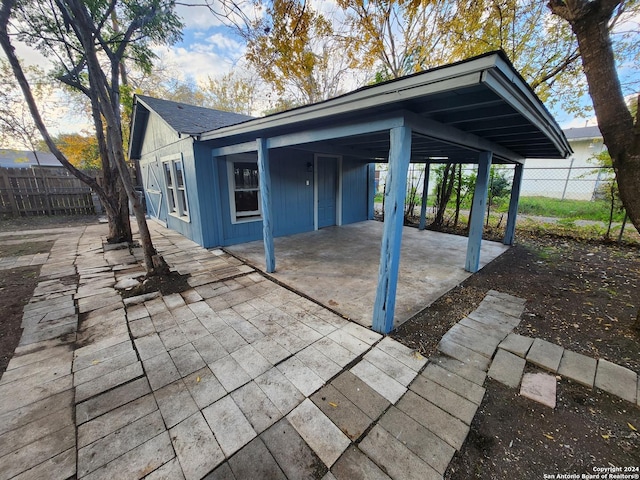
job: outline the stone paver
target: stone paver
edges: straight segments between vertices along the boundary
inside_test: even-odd
[[[599,359],[595,379],[595,386],[600,389],[636,404],[637,398],[638,375],[634,372],[624,367],[612,363],[603,359]]]
[[[414,453],[409,448],[379,425],[376,425],[360,444],[359,448],[380,465],[382,465],[387,473],[393,478],[410,480],[414,479],[419,480],[442,479],[441,475]]]
[[[488,376],[512,388],[517,388],[520,383],[526,363],[524,359],[505,350],[499,349],[494,358],[488,373]]]
[[[556,404],[556,389],[557,385],[556,376],[544,373],[526,373],[523,377],[520,392],[521,395],[551,408],[555,408]]]
[[[526,357],[529,350],[534,341],[533,338],[511,333],[499,344],[499,348],[503,349],[521,357],[524,358]]]
[[[523,311],[524,300],[491,290],[476,310],[450,330],[439,344],[441,355],[429,360],[396,341],[351,322],[282,287],[220,250],[206,251],[180,235],[152,224],[151,228],[157,248],[176,271],[191,274],[188,281],[192,288],[180,294],[147,296],[122,300],[112,285],[142,274],[140,248],[104,251],[98,238],[105,227],[90,227],[75,236],[77,249],[68,240],[46,258],[33,299],[24,309],[25,334],[0,384],[0,463],[12,456],[6,472],[41,477],[116,478],[237,479],[242,478],[336,479],[381,478],[441,478],[456,449],[462,446],[475,412],[484,395],[483,382],[497,346],[501,344],[489,374],[493,377],[502,356],[514,352],[553,371],[554,350],[546,351],[542,342],[510,334]],[[638,377],[611,380],[622,371],[600,360],[595,384],[638,402]],[[563,376],[587,383],[594,361],[567,351],[555,367]],[[65,284],[60,277],[79,273],[77,286]],[[632,382],[633,396],[612,385]],[[79,326],[76,308],[83,313]]]
[[[325,464],[330,468],[350,444],[348,437],[314,404],[307,398],[286,417],[305,441]]]
[[[289,479],[312,479],[323,478],[328,469],[327,467],[300,435],[287,419],[283,418],[263,433],[260,437],[282,470]]]
[[[560,346],[538,338],[536,338],[533,343],[526,357],[527,361],[547,370],[554,373],[557,373],[561,361],[564,349]]]
[[[558,370],[558,374],[569,379],[582,384],[590,388],[592,388],[594,384],[597,365],[597,361],[590,357],[565,349]]]

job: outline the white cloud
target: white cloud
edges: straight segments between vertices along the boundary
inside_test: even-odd
[[[162,61],[170,65],[172,70],[176,72],[183,80],[190,79],[197,81],[202,81],[206,80],[208,76],[217,77],[231,70],[237,60],[220,54],[213,49],[203,44],[190,45],[188,49],[184,47],[160,48],[156,50],[156,54],[161,57]]]

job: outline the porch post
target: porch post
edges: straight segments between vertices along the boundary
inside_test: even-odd
[[[515,165],[514,174],[511,191],[507,222],[503,240],[503,244],[508,245],[513,245],[514,241],[518,207],[523,174],[523,164],[519,163]]]
[[[389,164],[386,183],[385,194],[384,222],[376,297],[373,314],[372,329],[384,335],[393,329],[397,283],[400,259],[401,241],[404,217],[404,205],[406,194],[407,176],[411,153],[411,130],[407,125],[390,129],[390,141]]]
[[[484,218],[488,194],[488,188],[490,169],[492,158],[492,152],[480,152],[479,156],[478,165],[479,165],[471,210],[471,216],[469,232],[465,270],[469,272],[474,273],[479,270],[480,253],[484,223]]]
[[[426,162],[425,165],[424,179],[422,197],[421,210],[419,226],[419,230],[424,230],[426,225],[426,214],[427,204],[428,188],[430,172],[430,162]]]
[[[269,161],[269,155],[266,140],[262,138],[257,138],[258,167],[263,225],[263,237],[265,253],[265,261],[267,274],[275,272],[275,259],[273,237],[273,233],[271,203],[271,185]]]

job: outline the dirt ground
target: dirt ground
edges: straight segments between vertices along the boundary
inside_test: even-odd
[[[640,373],[640,333],[632,328],[640,301],[640,252],[639,248],[576,241],[549,237],[522,240],[513,248],[392,333],[393,337],[428,356],[434,355],[439,338],[455,323],[476,308],[488,290],[492,289],[526,298],[525,312],[516,333],[541,338],[594,358],[604,358]],[[489,379],[485,385],[487,392],[471,426],[471,432],[461,451],[456,454],[445,475],[448,480],[477,479],[543,479],[545,474],[594,474],[593,468],[612,465],[624,467],[640,466],[640,408],[616,397],[563,380],[558,382],[557,407],[552,409],[519,396],[518,392]]]
[[[525,312],[517,333],[542,338],[595,358],[603,358],[640,372],[640,333],[632,328],[640,301],[640,251],[639,247],[611,245],[545,236],[518,240],[517,245],[392,333],[393,337],[428,356],[432,356],[441,337],[454,324],[475,308],[490,288],[527,299]],[[619,466],[624,467],[640,466],[640,408],[610,395],[562,380],[558,384],[557,406],[554,410],[518,396],[518,392],[487,379],[485,398],[473,421],[470,434],[462,449],[454,458],[444,478],[451,480],[481,479],[543,479],[545,474],[590,474],[595,467]],[[2,374],[19,338],[22,307],[33,292],[39,268],[2,271],[0,278],[0,370]],[[11,256],[19,252],[49,248],[35,237],[27,236],[24,244],[9,245],[4,241],[21,237],[0,237],[0,256]],[[15,224],[0,222],[0,231],[6,231],[82,224],[77,222],[65,223],[58,220],[49,224]],[[95,217],[83,221],[96,222]]]

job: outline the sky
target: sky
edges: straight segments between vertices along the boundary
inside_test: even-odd
[[[217,18],[206,9],[201,7],[178,6],[178,13],[183,19],[184,27],[182,40],[174,45],[156,47],[154,51],[161,61],[180,76],[182,80],[203,81],[210,77],[215,78],[220,77],[234,68],[242,70],[244,64],[243,59],[245,49],[242,39],[236,35]],[[57,125],[52,129],[53,133],[88,130],[91,126],[86,119],[62,111],[61,107],[57,107]],[[556,119],[562,128],[578,127],[595,124],[595,119],[575,118],[571,115],[561,112],[554,112]],[[47,60],[21,43],[17,48],[19,56],[24,59],[26,63],[47,66]],[[314,7],[328,13],[334,9],[335,0],[310,0]]]

